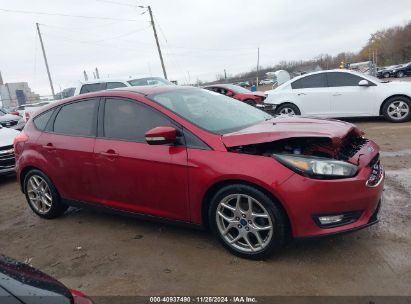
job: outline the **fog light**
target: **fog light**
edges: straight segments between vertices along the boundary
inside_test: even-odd
[[[339,215],[327,216],[322,216],[318,217],[319,222],[320,220],[321,225],[326,225],[335,224],[341,222],[343,220],[344,216],[343,214]]]
[[[349,224],[355,222],[359,218],[362,213],[363,212],[359,210],[357,211],[352,211],[339,214],[333,214],[325,215],[327,214],[319,215],[315,215],[314,214],[313,219],[317,224],[319,226],[322,228],[329,228],[336,227]]]

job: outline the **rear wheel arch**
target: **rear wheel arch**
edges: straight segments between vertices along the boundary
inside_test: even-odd
[[[301,115],[301,109],[294,103],[290,101],[286,101],[281,103],[276,106],[276,113],[277,111],[277,110],[284,106],[288,106],[287,105],[295,107],[298,111],[298,114],[296,115]]]
[[[231,185],[238,184],[247,186],[252,187],[262,192],[270,198],[274,204],[275,204],[279,207],[285,218],[287,223],[287,234],[292,236],[292,230],[288,212],[284,206],[278,198],[274,196],[271,192],[267,190],[263,187],[257,184],[243,180],[232,179],[234,180],[228,180],[220,181],[209,187],[203,198],[202,203],[202,218],[203,224],[206,229],[209,229],[209,221],[208,217],[210,204],[212,199],[217,192],[223,188]]]
[[[394,94],[396,95],[392,95],[388,97],[381,103],[379,111],[379,115],[383,115],[383,109],[385,105],[391,98],[395,97],[399,97],[406,98],[411,102],[411,97],[407,95],[403,94]]]

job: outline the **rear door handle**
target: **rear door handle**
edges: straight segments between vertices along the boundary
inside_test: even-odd
[[[49,151],[55,151],[56,149],[52,143],[48,143],[45,145],[43,145],[43,149],[44,148]]]
[[[333,93],[332,96],[341,96],[343,94],[339,93]]]
[[[306,93],[300,93],[296,94],[299,96],[308,95]]]

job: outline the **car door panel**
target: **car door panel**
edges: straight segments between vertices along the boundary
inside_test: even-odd
[[[359,81],[366,80],[360,76],[344,72],[329,72],[327,74],[328,84],[330,88],[330,92],[332,116],[337,117],[369,116],[375,114],[376,97],[375,84],[367,80],[370,84],[370,86],[358,86]]]
[[[326,83],[326,79],[323,73],[319,73],[306,76],[297,80],[291,84],[292,87],[290,99],[299,107],[302,115],[325,117],[329,115],[331,110],[330,107],[330,102],[329,89]]]
[[[99,188],[97,200],[106,206],[163,217],[181,220],[189,220],[187,198],[188,185],[187,180],[187,155],[186,148],[177,146],[150,145],[142,143],[104,139],[96,139],[95,152]]]
[[[180,220],[189,221],[187,162],[187,154],[186,147],[182,145],[150,145],[145,142],[144,134],[150,129],[160,126],[174,126],[169,119],[156,110],[138,101],[118,98],[107,98],[100,112],[99,119],[100,123],[99,137],[96,141],[94,151],[99,189],[97,195],[98,201],[107,206],[131,211]]]

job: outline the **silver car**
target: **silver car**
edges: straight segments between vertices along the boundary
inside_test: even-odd
[[[0,175],[3,175],[15,172],[15,157],[13,145],[14,138],[21,132],[9,128],[5,128],[0,125]]]

